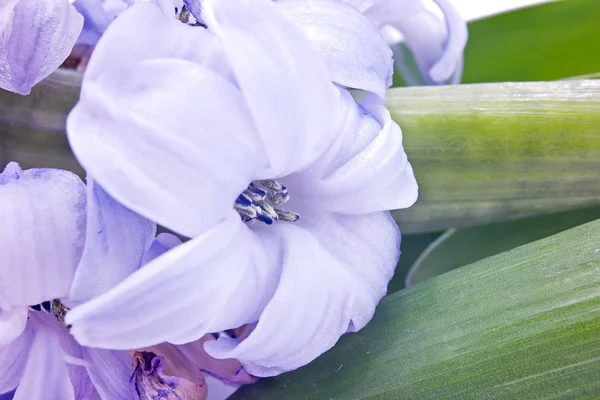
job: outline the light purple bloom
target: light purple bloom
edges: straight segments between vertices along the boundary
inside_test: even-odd
[[[467,41],[467,25],[449,0],[434,0],[433,3],[439,7],[441,18],[425,6],[425,0],[342,0],[358,8],[376,25],[381,28],[393,29],[401,34],[406,45],[411,51],[419,71],[413,71],[407,58],[396,44],[397,40],[391,38],[389,44],[393,45],[396,65],[408,85],[458,83],[462,75],[463,57],[463,51]],[[309,3],[317,4],[323,0],[309,0]]]
[[[73,335],[84,345],[121,349],[148,346],[167,341],[178,344],[194,341],[208,332],[217,332],[258,321],[255,330],[243,341],[223,337],[204,346],[216,358],[238,358],[252,375],[266,376],[301,367],[331,347],[343,332],[361,329],[369,320],[391,277],[399,255],[400,231],[386,210],[410,206],[417,198],[417,185],[403,149],[401,132],[379,100],[358,105],[347,92],[330,82],[337,65],[344,66],[344,59],[325,64],[302,29],[276,5],[266,0],[224,0],[203,2],[203,17],[209,28],[189,27],[163,15],[153,4],[137,4],[121,15],[102,36],[84,77],[80,101],[68,118],[69,139],[79,161],[113,197],[137,212],[192,239],[158,257],[107,292],[73,309],[66,317]],[[276,179],[287,185],[291,196],[287,210],[301,213],[298,222],[275,221],[271,226],[254,220],[244,224],[233,206],[251,182],[266,184],[264,179]],[[344,84],[354,88],[383,77],[363,61]],[[364,85],[378,93],[383,85]]]
[[[101,293],[114,283],[110,278],[118,275],[116,269],[141,260],[142,254],[149,247],[155,232],[155,225],[115,202],[98,185],[90,184],[87,189],[81,180],[71,172],[52,169],[33,169],[22,171],[16,163],[10,163],[0,175],[0,225],[3,232],[0,248],[0,394],[16,388],[15,399],[86,399],[90,398],[113,399],[129,399],[130,356],[125,353],[83,347],[76,343],[65,326],[61,322],[65,305],[70,308],[78,300],[68,296],[69,292],[94,294]],[[85,272],[93,262],[90,258],[102,264],[96,264],[94,277]],[[86,275],[90,279],[73,282],[73,276]]]
[[[0,5],[0,88],[24,95],[28,94],[32,87],[58,68],[69,55],[82,28],[83,18],[67,0],[3,0]]]

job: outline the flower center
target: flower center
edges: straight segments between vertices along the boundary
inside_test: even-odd
[[[260,181],[251,182],[247,189],[236,198],[234,209],[239,213],[244,223],[254,220],[263,222],[269,225],[278,220],[293,222],[299,220],[299,215],[294,212],[279,208],[288,201],[290,197],[285,186],[274,180],[262,180]]]
[[[66,314],[69,310],[59,299],[55,299],[50,301],[45,301],[39,304],[27,307],[30,312],[42,312],[49,313],[55,316],[60,323],[67,328],[71,327],[65,324],[64,319]]]

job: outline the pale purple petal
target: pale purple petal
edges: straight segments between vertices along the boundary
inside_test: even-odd
[[[222,43],[226,54],[262,139],[262,146],[266,152],[270,168],[254,178],[271,178],[285,175],[314,161],[331,143],[335,135],[330,123],[338,93],[331,82],[328,71],[306,35],[294,21],[285,16],[269,0],[212,0],[203,4],[203,16],[210,29]]]
[[[23,374],[33,336],[32,336],[31,332],[26,332],[7,345],[0,345],[0,393],[7,392],[16,388]]]
[[[52,169],[33,169],[22,171],[16,163],[10,163],[0,176],[0,225],[5,233],[0,244],[0,291],[5,302],[14,307],[33,305],[51,299],[63,297],[68,294],[73,275],[82,253],[85,230],[85,217],[86,203],[85,186],[78,176],[68,171]]]
[[[418,188],[412,169],[402,145],[402,132],[385,107],[376,103],[357,104],[348,93],[342,93],[343,100],[335,117],[339,138],[323,157],[308,169],[285,178],[284,182],[288,188],[292,200],[285,205],[290,209],[300,213],[301,219],[305,209],[336,212],[351,214],[360,214],[409,207],[417,200]]]
[[[14,309],[4,309],[0,303],[0,305],[0,345],[9,344],[19,337],[24,330],[27,322],[28,311],[25,307],[21,307]]]
[[[87,218],[85,246],[81,260],[76,270],[69,296],[69,300],[75,302],[83,302],[104,293],[140,267],[145,252],[150,248],[156,232],[156,224],[130,210],[117,202],[92,179],[88,177],[87,188]]]
[[[257,319],[277,280],[277,273],[270,271],[267,257],[257,237],[242,223],[238,214],[232,210],[228,219],[217,227],[163,254],[134,273],[113,289],[102,295],[73,309],[67,314],[66,322],[72,326],[71,333],[82,345],[119,349],[141,348],[163,342],[184,343],[198,339],[206,333],[219,331],[242,325]]]
[[[94,398],[97,394],[96,390],[91,380],[85,367],[78,365],[66,365],[69,372],[69,376],[71,383],[73,386],[73,391],[75,400],[90,400]]]
[[[84,20],[83,27],[80,35],[76,42],[94,46],[115,17],[110,15],[106,11],[102,0],[77,0],[73,2],[73,4],[77,11],[83,16]]]
[[[156,5],[150,2],[144,2],[133,6],[124,12],[112,23],[96,46],[92,59],[86,69],[84,81],[95,80],[104,74],[119,75],[121,70],[126,71],[135,68],[136,64],[145,60],[172,58],[177,59],[182,59],[202,64],[207,61],[206,54],[212,55],[215,39],[211,34],[204,29],[183,24],[176,19],[166,17]]]
[[[156,237],[151,246],[145,254],[142,261],[142,265],[144,265],[182,243],[180,239],[176,236],[172,234],[168,233],[161,233]]]
[[[248,372],[256,376],[271,376],[295,369],[309,362],[333,346],[340,336],[347,331],[352,314],[356,283],[351,275],[333,255],[326,251],[311,233],[293,224],[276,224],[261,232],[263,239],[271,245],[283,267],[275,293],[266,306],[255,329],[242,343],[232,338],[221,337],[215,342],[206,342],[205,348],[209,354],[216,358],[235,358],[241,361]]]
[[[401,33],[408,48],[412,51],[423,78],[423,83],[434,84],[440,84],[459,81],[462,70],[463,51],[468,38],[466,24],[449,1],[445,0],[434,0],[440,9],[445,19],[439,17],[425,6],[422,0],[377,0],[372,2],[364,2],[361,6],[366,16],[370,18],[375,24],[381,27],[388,25],[396,29]],[[405,62],[402,58],[396,56],[396,62]],[[404,66],[400,65],[400,71],[405,70]]]
[[[25,95],[29,93],[32,87],[59,67],[69,54],[82,28],[83,18],[67,0],[3,0],[0,6],[0,42],[1,46],[0,57],[0,88]]]
[[[129,379],[131,375],[131,358],[126,352],[117,352],[108,350],[89,348],[83,348],[83,359],[89,363],[86,367],[89,377],[93,383],[101,398],[107,400],[129,400]]]
[[[66,367],[70,382],[73,388],[73,395],[76,400],[80,399],[83,400],[91,399],[96,392],[88,376],[85,368],[80,365],[70,364],[69,360],[77,360],[77,364],[82,363],[83,354],[82,348],[73,338],[65,327],[52,314],[40,312],[34,312],[30,314],[28,326],[28,330],[33,336],[42,335],[52,336],[53,339],[57,339],[61,350],[58,355]]]
[[[360,216],[346,216],[331,214],[304,215],[294,224],[280,224],[262,232],[263,238],[273,245],[279,242],[283,269],[277,290],[262,314],[255,330],[242,342],[227,338],[220,338],[215,342],[206,342],[205,349],[215,358],[238,358],[250,374],[258,376],[269,376],[295,369],[310,362],[333,346],[340,336],[348,330],[357,330],[363,327],[371,318],[378,302],[385,294],[388,281],[392,276],[399,257],[400,232],[388,212]]]
[[[329,70],[333,81],[343,86],[372,92],[384,99],[386,90],[391,83],[393,70],[392,53],[381,34],[371,21],[363,15],[360,11],[349,5],[336,0],[280,0],[275,3],[277,7],[301,25]]]
[[[107,57],[119,56],[111,49],[135,45],[136,41],[127,40],[125,36],[143,35],[145,31],[158,28],[152,24],[153,19],[166,19],[155,5],[144,3],[130,8],[110,26],[95,51],[82,87],[81,99],[69,116],[67,126],[70,143],[79,161],[110,195],[127,207],[183,235],[193,236],[221,222],[231,209],[236,198],[247,186],[258,167],[265,163],[245,105],[239,90],[227,80],[197,63],[180,59],[171,58],[164,46],[174,44],[168,39],[164,45],[158,37],[154,58],[123,66],[115,73]],[[168,30],[160,34],[167,37],[172,33]],[[177,22],[178,27],[194,29]],[[193,35],[181,40],[194,40]],[[136,35],[130,35],[131,30],[138,31]],[[108,70],[98,70],[103,64]],[[173,50],[173,56],[182,56]]]
[[[63,350],[60,338],[48,327],[43,322],[32,321],[36,317],[32,316],[30,321],[33,325],[32,330],[33,339],[21,379],[13,400],[50,399],[75,400],[74,388],[71,382],[69,372],[65,363]]]

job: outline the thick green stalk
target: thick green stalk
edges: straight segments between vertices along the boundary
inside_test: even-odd
[[[436,87],[400,88],[389,90],[387,104],[394,118],[403,129],[405,147],[414,168],[420,187],[419,201],[411,209],[393,212],[404,232],[419,232],[473,225],[571,209],[600,203],[600,81],[564,81],[556,82],[484,84]]]

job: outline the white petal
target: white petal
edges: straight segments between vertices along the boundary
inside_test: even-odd
[[[74,173],[52,169],[33,169],[22,171],[16,163],[10,163],[0,176],[0,225],[3,239],[0,243],[0,292],[7,303],[12,307],[34,305],[44,301],[67,296],[75,269],[81,256],[84,241],[86,200],[84,183]]]
[[[19,93],[25,95],[29,93],[32,87],[59,67],[69,54],[82,28],[83,18],[67,0],[3,0],[0,6],[0,42],[2,46],[0,54],[0,88]]]
[[[50,329],[41,324],[36,324],[33,336],[33,341],[27,359],[23,374],[13,400],[51,399],[72,400],[75,398],[73,385],[71,383],[69,373],[63,357],[64,353],[61,345],[60,338]],[[51,374],[47,373],[51,370]]]
[[[19,337],[23,332],[27,323],[28,315],[27,309],[23,307],[14,309],[4,309],[0,306],[0,345],[4,345],[9,344]]]
[[[80,344],[89,346],[122,349],[140,348],[164,342],[185,343],[198,339],[206,333],[229,329],[257,319],[277,280],[277,275],[268,270],[267,256],[258,239],[241,221],[237,213],[232,210],[229,218],[219,226],[167,252],[141,268],[112,290],[72,310],[67,314],[66,322],[72,326],[71,331]]]
[[[264,238],[274,246],[279,245],[279,259],[283,266],[279,283],[273,296],[264,310],[254,331],[240,343],[230,338],[220,338],[214,342],[207,342],[204,347],[210,355],[216,358],[235,358],[241,361],[249,373],[256,376],[271,376],[295,369],[309,362],[333,346],[338,339],[349,327],[354,300],[356,283],[342,264],[331,254],[324,250],[316,238],[309,232],[292,224],[280,223],[262,232]]]
[[[6,345],[0,345],[0,393],[4,393],[13,390],[18,384],[21,379],[31,344],[32,338],[31,331],[19,336],[19,337],[11,343]]]
[[[325,66],[304,32],[275,8],[274,4],[267,0],[211,0],[203,3],[203,14],[209,27],[220,40],[260,133],[270,165],[270,171],[264,171],[260,177],[278,177],[308,165],[322,153],[331,143],[335,134],[330,128],[330,122],[334,109],[337,94]]]
[[[284,182],[288,188],[292,200],[286,205],[289,209],[300,213],[301,217],[305,209],[357,214],[409,207],[416,201],[418,189],[411,165],[408,161],[402,145],[402,132],[385,107],[375,103],[356,104],[349,94],[343,93],[344,100],[335,117],[338,140],[319,161],[306,170],[285,178]]]
[[[285,12],[292,19],[301,25],[330,71],[333,81],[343,86],[372,92],[385,99],[385,90],[390,86],[393,70],[392,53],[379,31],[360,11],[351,6],[336,0],[285,0],[276,2],[277,7]]]
[[[232,207],[237,196],[247,187],[259,165],[263,163],[245,106],[238,89],[220,76],[197,64],[182,60],[162,59],[142,62],[117,76],[107,75],[83,83],[81,100],[68,117],[67,126],[70,143],[79,161],[110,195],[127,207],[185,236],[195,236],[223,220]],[[107,30],[108,35],[120,19]]]
[[[87,196],[87,213],[86,240],[83,255],[75,273],[69,297],[69,301],[82,302],[104,293],[140,267],[144,254],[149,248],[154,238],[156,230],[156,225],[118,203],[96,183],[88,177]]]

